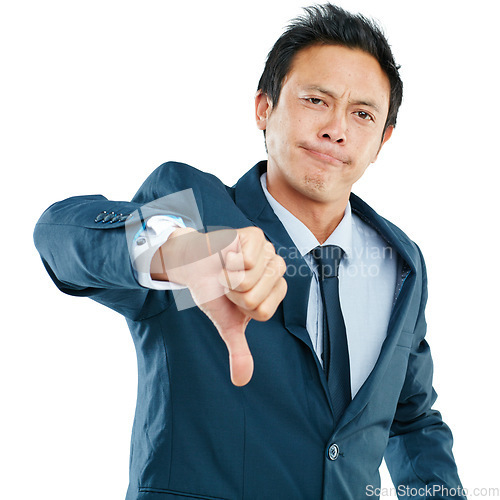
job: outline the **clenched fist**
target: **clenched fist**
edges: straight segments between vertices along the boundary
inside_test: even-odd
[[[214,324],[228,348],[232,383],[238,386],[243,386],[249,382],[253,373],[253,360],[245,336],[245,330],[250,319],[265,321],[271,318],[286,294],[287,286],[283,277],[286,267],[284,260],[277,255],[272,244],[266,240],[262,231],[254,226],[236,230],[227,229],[206,233],[199,233],[193,229],[185,228],[174,231],[165,244],[156,253],[151,264],[151,277],[156,280],[168,280],[188,287],[195,302]]]

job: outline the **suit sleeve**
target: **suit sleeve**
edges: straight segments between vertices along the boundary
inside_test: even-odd
[[[137,234],[144,228],[145,222],[150,216],[167,214],[182,217],[188,226],[203,230],[202,220],[204,208],[212,196],[232,204],[225,186],[215,177],[183,164],[171,162],[158,167],[144,183],[131,202],[112,201],[101,195],[73,197],[51,205],[41,216],[34,230],[34,242],[48,273],[58,288],[65,293],[76,296],[87,296],[117,311],[130,319],[137,320],[157,314],[171,305],[172,295],[163,291],[149,290],[139,285],[130,257],[130,246]]]
[[[432,386],[433,366],[429,345],[425,339],[426,330],[425,309],[427,298],[427,280],[424,260],[420,254],[422,265],[422,298],[414,334],[414,340],[410,355],[405,382],[399,400],[391,431],[385,459],[399,498],[465,499],[452,452],[453,437],[449,428],[443,421],[439,412],[431,408],[438,397]],[[423,496],[415,496],[415,491]]]

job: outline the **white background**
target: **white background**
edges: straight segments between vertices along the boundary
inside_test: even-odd
[[[266,55],[288,20],[298,14],[305,2],[295,0],[209,1],[27,1],[3,2],[0,13],[1,78],[0,141],[3,215],[1,253],[3,290],[0,359],[1,402],[0,499],[103,500],[124,499],[128,478],[128,454],[136,391],[136,364],[132,342],[123,318],[89,300],[63,296],[51,283],[32,244],[32,231],[38,217],[49,204],[72,195],[101,193],[111,199],[129,200],[154,167],[168,160],[183,161],[215,174],[230,185],[265,155],[262,136],[253,122],[253,98]],[[465,488],[500,487],[498,472],[498,335],[498,214],[497,203],[499,156],[498,10],[495,2],[343,0],[338,5],[379,19],[387,34],[404,78],[405,95],[396,133],[354,190],[379,212],[403,228],[423,249],[429,272],[428,336],[435,362],[435,386],[440,396],[436,405],[454,431],[456,458]],[[383,470],[383,487],[392,486]]]

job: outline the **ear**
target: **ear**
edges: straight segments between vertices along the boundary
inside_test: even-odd
[[[265,95],[260,89],[255,98],[255,115],[257,127],[258,129],[263,131],[266,130],[267,125],[267,121],[270,115],[272,108],[272,104],[266,93]]]
[[[394,125],[389,125],[391,126],[388,126],[384,133],[380,146],[375,157],[372,161],[373,164],[376,161],[381,150],[383,145],[391,138],[394,129]]]

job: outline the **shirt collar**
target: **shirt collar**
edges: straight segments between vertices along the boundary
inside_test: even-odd
[[[298,219],[278,202],[274,199],[267,189],[267,174],[263,173],[260,178],[262,188],[268,202],[302,256],[306,255],[313,249],[319,245],[318,241],[311,231]],[[352,215],[350,202],[348,202],[343,217],[341,221],[334,231],[322,245],[335,245],[340,247],[344,250],[346,259],[350,257],[352,250]]]

